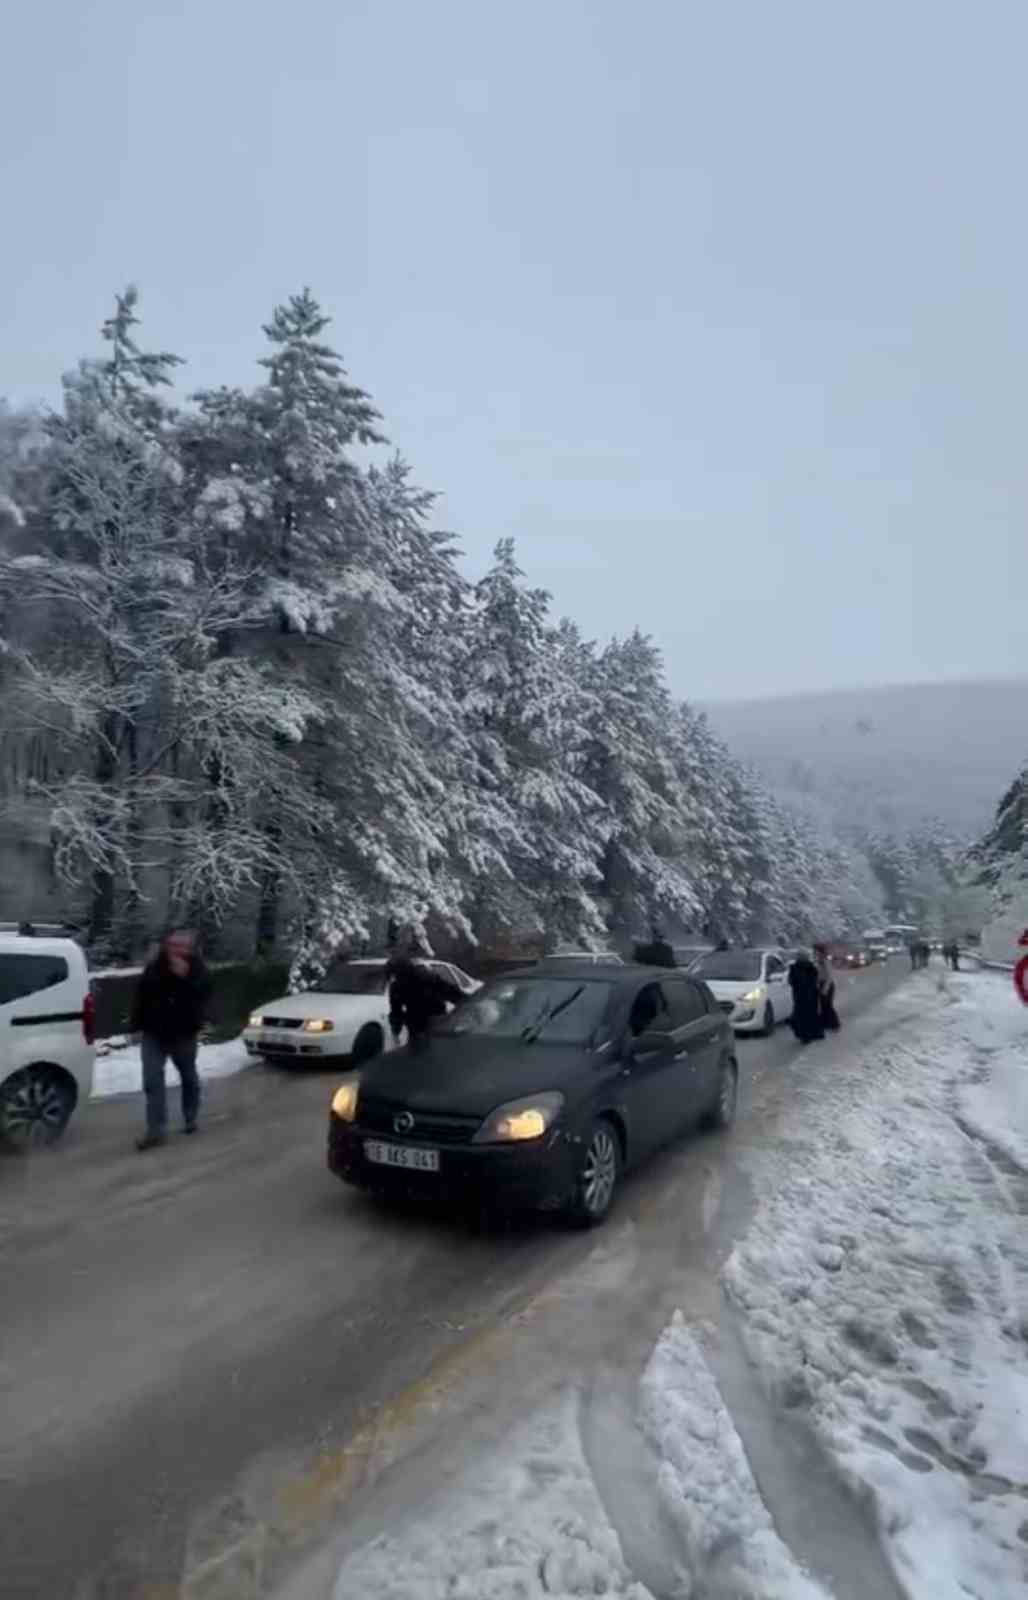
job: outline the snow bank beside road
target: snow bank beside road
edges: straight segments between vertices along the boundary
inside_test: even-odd
[[[686,1600],[693,1595],[730,1597],[734,1600],[827,1600],[827,1592],[800,1569],[778,1536],[755,1483],[740,1440],[696,1338],[679,1313],[655,1349],[641,1384],[643,1428],[660,1458],[659,1488],[663,1510],[678,1532],[685,1571],[679,1593]]]
[[[547,1600],[567,1600],[600,1595],[619,1600],[652,1600],[652,1591],[630,1573],[587,1464],[579,1434],[580,1396],[569,1386],[548,1411],[521,1426],[495,1455],[470,1463],[461,1480],[442,1492],[418,1519],[354,1552],[339,1571],[333,1600]],[[642,1427],[653,1453],[662,1524],[673,1549],[662,1551],[662,1566],[675,1570],[674,1600],[831,1600],[829,1595],[802,1572],[778,1538],[754,1482],[739,1439],[694,1336],[678,1314],[655,1348],[640,1387]]]
[[[949,978],[940,990],[929,973],[921,983],[927,1013],[878,1044],[846,1059],[835,1053],[803,1058],[818,1075],[817,1091],[805,1098],[804,1145],[791,1152],[784,1176],[780,1157],[760,1158],[769,1197],[726,1268],[725,1283],[742,1316],[746,1345],[777,1402],[808,1420],[829,1457],[854,1488],[870,1490],[897,1578],[914,1600],[1015,1600],[1028,1584],[1028,1175],[1025,1083],[1028,1072],[1028,1018],[1005,981],[989,976]]]
[[[502,1453],[469,1467],[467,1474],[418,1519],[360,1549],[345,1562],[335,1586],[335,1600],[489,1600],[568,1600],[572,1597],[602,1595],[614,1600],[651,1600],[648,1592],[628,1575],[615,1534],[607,1520],[582,1453],[577,1424],[578,1396],[568,1389],[552,1411],[532,1420],[507,1440]]]
[[[124,1045],[96,1055],[91,1099],[101,1098],[113,1095],[142,1091],[142,1066],[139,1045]],[[232,1075],[245,1067],[250,1059],[240,1037],[227,1042],[200,1046],[198,1052],[198,1070],[202,1080]],[[164,1078],[170,1086],[178,1083],[178,1074],[169,1061]]]

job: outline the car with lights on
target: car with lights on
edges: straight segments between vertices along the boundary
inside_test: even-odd
[[[601,1222],[609,1212],[623,1173],[698,1122],[727,1128],[735,1115],[738,1073],[731,1027],[705,984],[669,970],[585,961],[552,969],[539,965],[497,978],[441,1022],[427,1045],[375,1060],[339,1087],[330,1106],[327,1166],[343,1180],[364,1189],[450,1202],[470,1200],[495,1209],[561,1211],[583,1226]]]
[[[242,1036],[248,1053],[275,1061],[290,1062],[344,1059],[359,1064],[398,1047],[389,1028],[388,962],[384,957],[337,961],[315,988],[269,1001],[251,1015]],[[466,997],[477,993],[482,984],[451,963],[432,959],[421,963],[458,988]]]
[[[792,990],[788,982],[789,956],[784,950],[777,948],[750,948],[713,951],[695,963],[689,972],[709,986],[736,1032],[772,1035],[777,1024],[791,1017],[793,1010]]]

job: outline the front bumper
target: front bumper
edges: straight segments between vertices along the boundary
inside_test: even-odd
[[[346,1123],[330,1111],[327,1159],[328,1168],[345,1182],[362,1189],[448,1204],[471,1201],[511,1211],[558,1210],[570,1201],[574,1190],[578,1165],[577,1150],[566,1134],[557,1128],[540,1140],[508,1145],[432,1145],[361,1129],[360,1125]],[[425,1173],[368,1162],[364,1149],[366,1138],[414,1148],[439,1149],[439,1172]]]
[[[288,1062],[328,1060],[337,1064],[350,1059],[351,1042],[345,1035],[325,1034],[305,1034],[302,1029],[290,1030],[288,1036],[269,1035],[263,1030],[249,1027],[243,1030],[243,1043],[249,1056],[273,1061]]]

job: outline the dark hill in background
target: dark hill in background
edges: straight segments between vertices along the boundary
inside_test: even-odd
[[[846,690],[757,701],[709,703],[703,706],[712,726],[738,757],[756,767],[781,798],[799,801],[843,832],[853,828],[902,836],[917,830],[929,819],[938,819],[958,840],[976,839],[989,826],[998,800],[1028,757],[1028,682],[1027,678]]]

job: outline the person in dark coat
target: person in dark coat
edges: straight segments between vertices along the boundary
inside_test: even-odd
[[[406,1027],[409,1044],[417,1049],[427,1041],[436,1020],[446,1014],[448,1004],[457,1005],[465,998],[458,987],[415,959],[413,950],[408,947],[398,951],[388,964],[390,1010],[389,1021],[394,1038],[398,1039]]]
[[[153,960],[144,969],[136,989],[131,1016],[131,1031],[140,1035],[143,1082],[146,1106],[146,1132],[136,1143],[140,1151],[162,1145],[166,1139],[167,1111],[165,1068],[169,1057],[180,1077],[183,1124],[187,1135],[196,1132],[201,1095],[197,1064],[198,1037],[206,1015],[211,990],[207,970],[196,949],[195,937],[191,931],[179,929],[166,934]]]
[[[815,963],[818,974],[819,1009],[822,1028],[826,1031],[839,1031],[841,1024],[835,1006],[836,985],[826,945],[819,944],[814,947]]]
[[[799,951],[791,966],[788,979],[793,995],[793,1012],[790,1024],[797,1039],[803,1044],[824,1039],[824,1028],[822,1024],[818,972],[817,968],[806,951]]]
[[[676,964],[673,949],[667,941],[662,930],[655,925],[651,929],[651,938],[649,943],[636,946],[633,959],[640,964],[668,968],[674,968]]]

